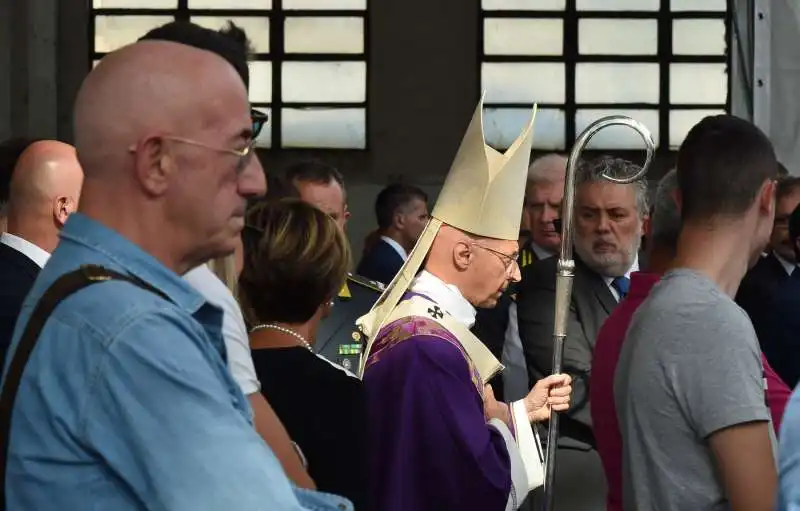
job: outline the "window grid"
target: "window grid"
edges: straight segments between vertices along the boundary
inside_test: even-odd
[[[479,54],[481,58],[480,90],[484,90],[483,82],[484,64],[499,63],[556,63],[564,65],[564,102],[537,102],[540,109],[559,109],[564,111],[564,149],[573,146],[576,138],[576,119],[579,110],[652,110],[658,112],[659,152],[670,151],[670,112],[681,112],[687,110],[719,110],[730,111],[730,92],[731,86],[729,52],[731,37],[731,0],[726,0],[726,11],[671,11],[670,0],[661,0],[660,7],[657,11],[620,11],[608,10],[578,11],[577,0],[565,0],[563,10],[482,10],[479,19]],[[579,102],[576,97],[576,76],[578,65],[586,63],[630,64],[641,63],[658,64],[658,103],[643,102],[611,103]],[[508,55],[486,54],[485,37],[485,20],[492,19],[559,20],[563,22],[563,42],[561,55]],[[657,23],[657,49],[654,55],[582,54],[579,49],[579,24],[581,20],[612,20],[621,18],[626,20],[651,20]],[[676,64],[722,64],[726,65],[727,85],[726,99],[724,103],[684,103],[670,101],[670,80],[671,66]],[[673,54],[673,22],[683,20],[722,20],[725,24],[725,40],[726,50],[724,55]],[[494,109],[530,109],[530,102],[500,102],[486,101],[484,107]]]
[[[196,9],[188,7],[188,0],[177,0],[176,8],[93,8],[89,23],[90,63],[94,63],[106,54],[96,50],[96,17],[101,16],[113,16],[121,18],[132,16],[167,16],[180,21],[191,21],[199,16],[227,20],[231,18],[267,18],[269,22],[269,52],[257,52],[252,55],[251,62],[271,62],[271,101],[252,101],[253,108],[269,109],[269,123],[271,148],[290,148],[349,150],[366,150],[369,146],[369,117],[368,113],[369,91],[369,74],[368,57],[369,45],[368,0],[364,9],[335,9],[317,10],[283,9],[283,0],[272,0],[271,9]],[[364,64],[364,100],[348,102],[324,101],[303,102],[283,100],[283,79],[284,63],[360,62]],[[302,110],[313,109],[326,109],[342,111],[349,109],[362,109],[364,117],[363,147],[326,147],[299,145],[284,145],[282,123],[286,109]],[[286,18],[357,18],[363,21],[363,44],[361,53],[285,53],[285,30]],[[251,65],[251,90],[253,87],[253,73]],[[247,35],[252,39],[252,33]]]

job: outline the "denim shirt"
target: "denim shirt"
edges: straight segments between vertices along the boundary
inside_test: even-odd
[[[85,264],[96,264],[138,277],[166,293],[170,301],[123,281],[103,282],[83,289],[59,305],[48,320],[22,378],[12,420],[6,482],[8,511],[43,509],[88,510],[250,511],[351,510],[351,503],[340,497],[293,488],[280,464],[252,426],[248,402],[227,370],[225,349],[221,331],[222,311],[206,301],[176,274],[116,232],[80,214],[72,214],[61,233],[61,241],[23,305],[7,360],[6,368],[26,322],[42,293],[60,276]]]

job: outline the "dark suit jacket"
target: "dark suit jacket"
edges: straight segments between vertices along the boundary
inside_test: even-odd
[[[564,347],[563,371],[571,375],[573,379],[572,405],[567,415],[581,424],[574,424],[563,416],[564,434],[594,445],[588,404],[589,394],[588,389],[593,351],[598,331],[618,302],[602,278],[575,257],[576,266],[568,318],[567,337]],[[550,374],[552,369],[557,257],[552,257],[525,268],[517,300],[520,337],[525,353],[531,383]]]
[[[772,252],[765,257],[760,258],[756,265],[747,272],[740,285],[735,299],[739,306],[746,311],[750,318],[763,349],[766,339],[768,324],[768,319],[771,313],[772,305],[780,285],[788,280],[788,275],[780,262]],[[767,354],[768,361],[771,365],[776,362]]]
[[[501,361],[504,348],[506,332],[509,320],[509,308],[516,298],[519,283],[511,285],[501,297],[494,308],[477,308],[476,322],[472,329],[472,333],[485,344],[497,359]],[[522,269],[538,260],[535,252],[529,247],[523,247],[519,255],[518,263]],[[489,382],[493,389],[495,397],[500,401],[504,401],[504,392],[502,374],[498,374]]]
[[[19,251],[0,242],[0,362],[4,362],[6,353],[12,338],[17,318],[23,303],[34,282],[40,271],[40,267],[31,259]]]
[[[362,258],[357,268],[356,273],[366,278],[388,285],[403,265],[404,260],[391,245],[382,239],[379,239],[375,244]]]
[[[313,351],[320,354],[330,361],[338,364],[353,372],[357,371],[362,351],[365,347],[364,340],[355,323],[358,318],[367,314],[384,289],[383,284],[350,274],[340,294],[334,299],[334,305],[329,316],[322,321],[317,332]]]
[[[771,302],[771,307],[765,315],[762,334],[763,336],[759,338],[763,352],[769,363],[775,371],[790,388],[794,388],[800,381],[800,270],[795,270],[791,277],[779,286]]]

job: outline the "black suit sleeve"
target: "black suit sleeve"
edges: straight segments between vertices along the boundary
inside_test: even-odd
[[[523,284],[518,295],[518,317],[520,337],[525,355],[532,387],[540,379],[552,373],[553,347],[553,333],[555,318],[555,260],[546,260],[530,268],[523,280]],[[575,306],[574,290],[568,313],[567,333],[562,364],[562,372],[569,374],[573,379],[572,403],[569,414],[584,423],[590,424],[587,404],[588,396],[588,379],[590,372],[592,356],[592,345],[586,337],[584,329]]]

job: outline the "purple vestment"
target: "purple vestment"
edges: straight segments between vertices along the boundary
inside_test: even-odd
[[[481,380],[454,335],[427,317],[406,317],[390,323],[379,332],[367,362],[363,379],[365,386],[370,425],[369,434],[371,490],[371,511],[504,511],[512,485],[509,453],[500,432],[487,424],[484,414]]]

